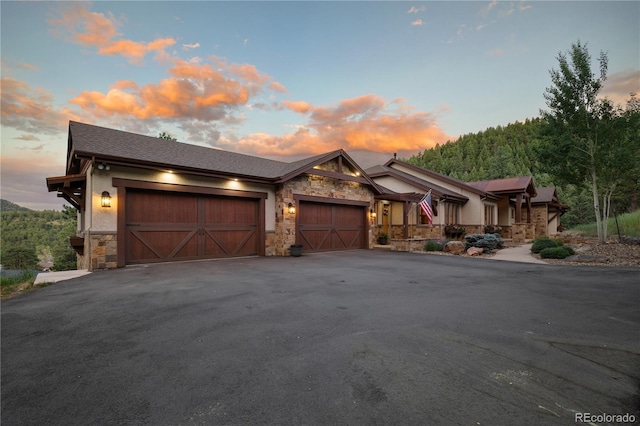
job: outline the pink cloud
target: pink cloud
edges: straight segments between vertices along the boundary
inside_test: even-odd
[[[34,135],[23,135],[13,138],[17,140],[30,141],[41,141],[39,140],[41,139]]]
[[[489,52],[490,55],[493,56],[502,56],[504,53],[503,49],[498,48]]]
[[[17,67],[31,71],[37,71],[40,69],[36,66],[31,64],[25,63],[21,63],[17,65],[19,66]]]
[[[111,14],[107,15],[89,11],[84,3],[72,3],[62,11],[60,17],[47,21],[55,28],[62,28],[66,30],[71,40],[82,45],[96,47],[99,54],[106,55],[118,55],[128,58],[130,62],[140,63],[146,54],[154,52],[158,58],[164,57],[166,48],[175,44],[175,40],[171,38],[162,38],[147,42],[142,42],[115,38],[120,36],[117,29],[120,24]]]
[[[168,71],[169,77],[158,82],[139,87],[135,82],[127,80],[115,82],[105,94],[99,91],[84,91],[69,101],[96,117],[120,116],[124,118],[133,117],[140,119],[169,119],[184,120],[193,119],[207,121],[228,119],[232,110],[242,105],[247,105],[251,97],[271,87],[279,89],[284,87],[271,79],[268,75],[260,73],[255,66],[248,64],[229,64],[219,59],[216,68],[209,64],[198,64],[176,60],[174,64]]]
[[[444,143],[452,138],[438,127],[435,115],[423,112],[415,112],[400,99],[396,99],[392,102],[394,110],[380,97],[373,94],[343,100],[336,105],[314,107],[305,101],[283,101],[282,105],[286,108],[301,114],[309,115],[308,122],[304,125],[298,126],[295,132],[279,136],[259,133],[226,139],[221,138],[221,146],[259,155],[283,156],[316,154],[342,148],[348,150],[383,152],[413,151],[420,150]]]
[[[617,72],[609,75],[603,86],[602,95],[608,97],[611,101],[624,106],[632,93],[640,94],[640,70],[627,69],[623,71]]]
[[[53,95],[41,89],[33,89],[27,83],[8,77],[2,77],[0,87],[2,125],[8,127],[31,133],[39,133],[54,134],[65,130],[69,120],[76,120],[80,118],[69,109],[56,107],[53,103]]]
[[[298,113],[305,114],[312,110],[312,106],[308,103],[304,101],[283,101],[282,103],[286,108],[290,110]]]

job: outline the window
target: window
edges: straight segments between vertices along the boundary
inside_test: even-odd
[[[426,225],[429,224],[428,218],[427,217],[422,210],[422,209],[419,204],[418,206],[417,204],[418,224],[422,225]],[[432,201],[432,208],[434,219],[437,215],[438,217],[437,201]]]
[[[445,210],[445,224],[457,224],[459,220],[459,207],[461,207],[457,204],[450,203],[446,203],[444,204]]]
[[[496,206],[490,205],[484,205],[484,224],[487,225],[491,225],[495,223],[494,217],[495,207]]]

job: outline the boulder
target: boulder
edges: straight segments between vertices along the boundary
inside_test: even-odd
[[[455,254],[460,254],[464,252],[465,250],[465,245],[463,242],[459,241],[449,241],[444,247],[443,251],[448,253]]]
[[[467,249],[467,255],[472,256],[478,256],[483,253],[483,249],[478,247],[469,247],[471,248]]]

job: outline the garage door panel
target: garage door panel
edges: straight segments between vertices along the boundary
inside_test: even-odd
[[[257,231],[254,229],[252,230],[219,231],[221,230],[206,231],[205,247],[206,255],[218,257],[229,256],[245,256],[257,254]]]
[[[349,226],[353,227],[355,223],[358,227],[362,226],[362,221],[363,209],[357,207],[336,205],[334,211],[335,216],[334,225],[337,226]]]
[[[301,237],[302,241],[300,242],[304,247],[305,249],[313,251],[327,250],[331,250],[331,230],[324,229],[316,230],[306,228],[299,230]]]
[[[195,257],[198,255],[197,231],[164,231],[160,233],[156,231],[142,231],[131,232],[131,237],[129,246],[131,258],[139,262],[152,261],[159,261],[165,259]]]
[[[150,190],[144,191],[133,190],[127,193],[125,241],[126,247],[126,263],[141,263],[206,258],[253,255],[257,255],[259,244],[258,239],[259,201],[255,199],[176,193]]]
[[[357,206],[304,201],[300,201],[298,224],[298,244],[302,244],[305,250],[312,251],[345,250],[365,247],[363,238],[365,223],[364,207]]]
[[[160,223],[165,224],[170,223],[174,224],[197,223],[198,219],[198,200],[197,196],[171,193],[153,192],[137,192],[130,193],[127,201],[128,213],[128,221],[135,223],[152,223],[156,224]]]
[[[210,197],[203,199],[205,212],[204,215],[204,222],[207,224],[224,224],[225,226],[235,224],[256,225],[258,217],[257,204],[255,200],[238,198],[234,199],[219,197]]]
[[[336,230],[334,241],[335,246],[336,244],[336,249],[345,249],[357,247],[358,248],[362,247],[360,241],[362,234],[361,230]]]
[[[321,225],[330,226],[332,222],[332,210],[331,205],[325,205],[318,203],[304,203],[302,205],[307,207],[301,209],[300,214],[299,221],[306,226],[317,225]]]

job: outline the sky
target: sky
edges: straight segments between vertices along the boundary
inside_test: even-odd
[[[1,25],[1,197],[28,208],[60,210],[65,201],[47,192],[45,177],[65,175],[68,124],[71,120],[153,136],[165,131],[182,142],[286,161],[344,148],[362,167],[385,163],[395,152],[403,158],[467,134],[535,117],[545,108],[543,93],[551,84],[549,71],[558,67],[557,56],[579,40],[587,45],[597,73],[596,60],[602,50],[608,54],[608,78],[602,95],[623,104],[631,92],[640,92],[640,1],[448,1],[348,1],[174,2],[170,1],[34,2],[1,1]]]

